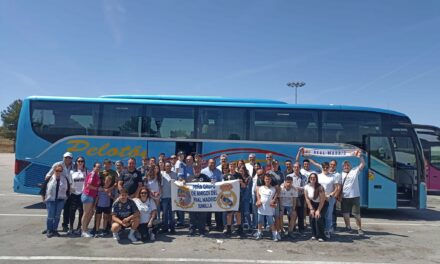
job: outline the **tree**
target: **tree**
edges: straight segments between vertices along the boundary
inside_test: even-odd
[[[1,119],[3,123],[3,127],[1,130],[1,135],[6,138],[13,140],[15,144],[16,136],[16,131],[18,123],[19,116],[22,105],[22,100],[18,99],[17,99],[7,107],[7,109],[2,111],[1,114]]]

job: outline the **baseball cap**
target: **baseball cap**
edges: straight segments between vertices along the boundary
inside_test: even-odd
[[[70,152],[65,152],[63,156],[63,158],[64,158],[68,157],[73,158],[73,154]]]

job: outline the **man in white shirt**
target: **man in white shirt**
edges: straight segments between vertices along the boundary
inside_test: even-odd
[[[359,176],[365,166],[365,162],[360,150],[357,150],[355,155],[360,158],[360,164],[356,167],[352,168],[352,167],[349,161],[343,161],[342,184],[342,195],[341,209],[346,227],[346,231],[351,231],[350,220],[350,211],[355,218],[358,230],[358,235],[363,235],[364,233],[361,227],[360,206]]]
[[[177,178],[177,174],[171,170],[172,166],[168,160],[165,164],[165,171],[161,171],[162,179],[161,183],[162,185],[162,195],[160,203],[163,214],[162,218],[163,222],[162,230],[164,233],[168,233],[168,231],[173,234],[175,233],[175,228],[174,215],[172,211],[171,196],[171,185]]]
[[[227,165],[228,161],[228,155],[226,154],[222,154],[220,157],[220,163],[216,168],[221,172],[222,172],[222,168]]]
[[[249,162],[245,164],[246,168],[247,169],[250,176],[253,176],[254,167],[256,162],[256,155],[254,153],[250,153],[248,158],[249,160]]]

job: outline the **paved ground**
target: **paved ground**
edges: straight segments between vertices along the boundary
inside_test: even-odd
[[[440,263],[440,240],[438,236],[440,229],[440,196],[429,195],[427,210],[368,211],[363,214],[365,237],[359,237],[354,234],[340,233],[330,242],[321,243],[304,238],[293,241],[282,241],[275,243],[268,239],[261,241],[250,239],[224,239],[219,233],[212,233],[208,238],[186,237],[187,231],[182,229],[174,236],[159,236],[157,242],[144,244],[130,244],[126,242],[118,244],[110,238],[91,239],[62,237],[48,239],[39,233],[44,227],[46,211],[40,202],[40,197],[12,193],[13,171],[13,154],[0,154],[0,225],[0,262],[5,263],[19,262],[46,263],[54,263],[117,262],[184,262],[275,263],[408,263]]]

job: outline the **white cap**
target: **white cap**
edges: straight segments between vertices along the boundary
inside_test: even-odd
[[[73,158],[73,154],[70,152],[65,152],[63,156],[63,158],[64,158],[68,157]]]

